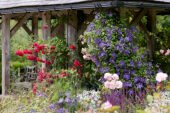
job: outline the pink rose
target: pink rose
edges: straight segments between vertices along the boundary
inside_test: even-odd
[[[160,52],[161,53],[163,54],[164,52],[165,51],[161,49]]]
[[[107,80],[111,81],[112,79],[112,74],[108,73],[105,73],[104,76],[105,80]]]
[[[106,102],[102,104],[102,108],[104,109],[108,109],[112,107],[112,104],[108,101],[106,101]]]
[[[169,55],[170,54],[170,50],[169,48],[165,54],[165,56]]]
[[[86,55],[83,55],[83,59],[86,60],[90,60],[90,57]]]
[[[112,80],[110,83],[110,89],[115,89],[116,87],[116,81]]]
[[[105,87],[109,89],[110,89],[111,84],[110,83],[109,81],[106,81],[104,84]]]
[[[165,81],[167,79],[168,75],[166,73],[160,72],[156,74],[156,81],[161,82],[161,81]]]
[[[112,77],[113,80],[118,80],[119,78],[120,77],[116,74],[113,74]]]

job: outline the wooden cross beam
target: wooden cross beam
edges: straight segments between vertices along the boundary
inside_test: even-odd
[[[133,25],[139,22],[143,17],[146,13],[148,11],[145,9],[141,9],[139,12],[134,14],[134,18],[133,19],[130,23],[130,25]]]
[[[33,34],[33,32],[29,29],[25,23],[22,25],[22,27],[28,34],[29,35]]]
[[[60,38],[64,37],[64,26],[65,28],[64,24],[58,23],[57,25],[51,28],[51,34],[53,34],[57,33],[57,34],[59,37]]]
[[[12,37],[24,23],[32,14],[30,13],[26,13],[22,19],[20,19],[18,23],[11,29],[10,36]]]

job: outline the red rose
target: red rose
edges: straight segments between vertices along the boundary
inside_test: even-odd
[[[46,51],[42,50],[42,54],[45,54],[45,52]]]
[[[74,65],[75,67],[80,66],[80,62],[77,60],[75,60]]]
[[[75,70],[75,67],[73,65],[72,69]]]
[[[18,50],[14,52],[16,53],[14,54],[21,56],[25,55],[20,51]]]
[[[71,44],[70,49],[76,50],[76,48],[73,44],[72,46]]]
[[[35,46],[38,46],[38,44],[36,43],[32,44]]]
[[[55,37],[55,34],[52,34],[52,37]]]
[[[54,59],[57,57],[53,56],[53,60]]]
[[[52,45],[51,49],[55,49],[57,47],[53,46]]]
[[[39,51],[39,50],[35,48],[34,51],[36,53],[40,52]]]
[[[35,60],[36,58],[36,56],[32,55],[27,55],[28,60]]]
[[[43,28],[46,29],[47,29],[47,25],[44,25]]]

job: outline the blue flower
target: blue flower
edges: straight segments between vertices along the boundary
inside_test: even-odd
[[[109,62],[112,63],[116,62],[114,61],[116,60],[112,57],[113,58],[110,58]]]
[[[67,92],[65,94],[68,98],[70,94],[70,92]]]
[[[130,89],[128,92],[129,95],[132,95],[134,91],[132,90],[134,89]]]
[[[87,31],[88,32],[90,32],[94,27],[94,23],[91,22],[89,25],[89,27]]]
[[[124,79],[129,80],[130,79],[130,75],[126,73],[123,75],[123,77]]]
[[[123,67],[121,68],[125,67],[125,62],[121,60],[120,60],[119,64],[120,62],[120,67]]]
[[[135,65],[133,61],[131,61],[130,64],[131,67],[135,67]]]
[[[139,81],[139,77],[134,77],[134,83],[137,83]]]
[[[65,100],[66,103],[69,103],[70,102],[70,98],[68,97],[66,97]]]
[[[133,87],[132,82],[124,82],[123,85],[125,88],[130,87],[132,87],[132,85]]]
[[[136,83],[137,88],[139,88],[139,89],[143,87],[143,84],[142,83],[138,83],[137,85]]]
[[[58,102],[58,104],[61,104],[62,103],[64,99],[62,98],[60,98]]]
[[[117,57],[116,53],[112,53],[112,56],[116,58]]]
[[[99,54],[99,58],[102,58],[103,56],[107,56],[107,53],[105,51],[101,51]]]
[[[137,62],[137,65],[138,69],[141,68],[142,64],[141,62]]]

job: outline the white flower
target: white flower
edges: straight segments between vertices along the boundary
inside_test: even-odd
[[[123,83],[121,81],[116,81],[116,86],[115,84],[116,88],[120,89],[121,87],[122,89]]]
[[[115,89],[116,87],[116,81],[112,80],[110,83],[110,89]]]
[[[167,79],[168,75],[166,73],[160,72],[156,74],[156,81],[161,82],[161,81],[165,81]]]
[[[113,74],[112,77],[113,80],[118,80],[119,78],[120,77],[116,74]]]
[[[86,48],[82,48],[81,53],[83,54],[87,54],[87,52]]]
[[[105,73],[104,76],[105,80],[110,80],[108,81],[112,80],[112,74],[108,73]]]

